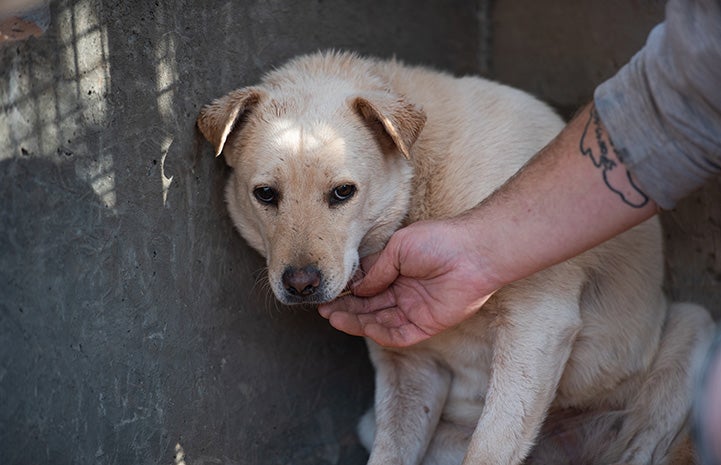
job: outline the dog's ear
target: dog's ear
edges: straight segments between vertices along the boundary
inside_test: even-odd
[[[220,155],[230,133],[234,130],[244,114],[255,106],[263,96],[263,91],[255,87],[248,87],[233,91],[225,96],[215,100],[202,108],[197,119],[197,125],[203,135],[214,147],[216,156]]]
[[[379,123],[385,133],[406,159],[410,159],[410,149],[417,139],[426,122],[426,115],[422,110],[407,102],[403,98],[379,92],[355,97],[350,104],[367,121],[373,125]]]

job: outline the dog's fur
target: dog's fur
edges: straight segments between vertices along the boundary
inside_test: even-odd
[[[659,222],[654,218],[585,254],[500,290],[475,316],[461,325],[407,349],[385,349],[369,341],[370,354],[377,373],[375,407],[360,421],[360,437],[371,452],[369,464],[516,464],[520,463],[645,464],[681,463],[692,457],[681,452],[689,403],[691,355],[708,337],[711,320],[705,309],[689,304],[668,304],[661,290],[663,259]],[[275,295],[282,303],[318,303],[335,299],[358,269],[359,257],[380,250],[396,228],[414,221],[453,216],[481,202],[559,132],[563,123],[546,105],[517,90],[475,77],[458,78],[422,68],[331,52],[303,56],[266,75],[260,85],[236,90],[205,107],[197,120],[200,130],[233,169],[226,190],[229,213],[243,237],[267,259],[268,277]],[[269,203],[256,198],[258,187],[275,196]],[[347,194],[349,184],[356,187],[355,193],[335,200],[334,193]]]

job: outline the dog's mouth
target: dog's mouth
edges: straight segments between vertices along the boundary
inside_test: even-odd
[[[358,266],[348,282],[345,287],[333,300],[334,300],[353,294],[353,286],[362,279],[364,275],[363,270]]]
[[[300,293],[296,291],[290,291],[286,286],[280,294],[276,293],[276,298],[282,303],[286,305],[317,305],[327,303],[352,294],[354,284],[360,280],[363,275],[359,267],[354,273],[343,289],[335,295],[329,292],[323,283],[311,292],[305,293]]]
[[[343,290],[337,294],[330,292],[323,286],[321,286],[313,290],[313,292],[301,293],[290,291],[286,288],[279,293],[274,291],[274,293],[278,301],[285,305],[318,305],[330,302],[338,298],[351,294],[351,287],[352,281],[350,281]]]
[[[347,296],[352,294],[352,289],[348,288],[346,288],[346,289],[339,293],[334,300],[339,298]]]
[[[346,286],[332,301],[336,300],[349,295],[352,295],[353,293],[352,287],[355,282],[355,280],[351,279]]]

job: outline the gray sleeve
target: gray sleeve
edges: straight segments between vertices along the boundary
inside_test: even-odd
[[[644,47],[618,74],[598,87],[595,92],[594,99],[597,110],[619,154],[644,191],[663,208],[672,208],[681,199],[721,172],[721,2],[717,0],[670,0],[666,8],[666,21],[652,30]]]

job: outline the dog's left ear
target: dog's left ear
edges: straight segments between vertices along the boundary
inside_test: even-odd
[[[254,86],[233,91],[203,107],[197,119],[197,125],[203,135],[214,147],[216,156],[220,155],[230,133],[234,130],[244,114],[256,106],[262,97],[264,91]]]
[[[384,131],[390,138],[395,146],[406,159],[410,159],[410,149],[417,139],[426,122],[426,116],[424,112],[400,97],[378,92],[366,94],[356,97],[352,100],[351,105],[367,121],[371,123],[380,123]]]

